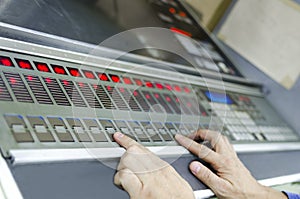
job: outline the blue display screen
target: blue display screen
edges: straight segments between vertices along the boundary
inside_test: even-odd
[[[215,92],[205,91],[205,94],[210,101],[213,102],[227,104],[233,104],[233,100],[227,95],[225,93],[221,93]]]

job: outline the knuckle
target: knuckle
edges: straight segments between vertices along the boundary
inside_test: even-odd
[[[209,182],[210,182],[212,177],[211,175],[212,174],[207,171],[203,172],[202,175],[203,179],[204,179]]]
[[[217,187],[216,187],[215,191],[219,197],[223,197],[224,198],[228,197],[229,193],[233,192],[232,191],[230,186],[229,186],[225,183],[218,183]]]

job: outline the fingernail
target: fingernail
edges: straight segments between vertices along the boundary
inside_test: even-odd
[[[182,140],[183,138],[183,136],[179,134],[176,134],[175,137],[177,140]]]
[[[192,173],[196,175],[200,170],[201,168],[199,164],[200,163],[194,162],[192,163],[191,164],[191,169]]]
[[[116,138],[120,139],[125,135],[119,132],[116,132],[115,134]]]

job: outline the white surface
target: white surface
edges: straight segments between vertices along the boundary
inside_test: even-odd
[[[0,186],[1,184],[0,191],[0,198],[11,199],[23,199],[23,198],[19,189],[11,173],[9,168],[4,159],[0,156]],[[2,187],[2,191],[1,189]]]
[[[296,81],[300,73],[300,33],[300,6],[297,4],[289,0],[250,0],[246,1],[238,1],[223,25],[218,35],[224,42],[243,56],[254,65],[264,72],[287,89],[290,89]]]
[[[64,161],[83,160],[115,158],[120,158],[126,150],[120,147],[116,147],[114,148],[88,148],[66,149],[34,149],[14,150],[10,150],[10,154],[14,157],[14,164],[26,164],[30,163],[51,162]],[[300,150],[300,142],[289,142],[287,143],[280,143],[244,144],[234,144],[234,148],[237,152],[242,153],[248,152],[271,151],[281,151]],[[184,148],[180,146],[166,146],[164,147],[146,147],[151,151],[157,155],[161,157],[179,157],[185,154],[189,154],[189,152]]]

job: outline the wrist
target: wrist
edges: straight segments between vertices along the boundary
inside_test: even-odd
[[[259,198],[270,199],[288,199],[288,198],[285,194],[280,191],[274,189],[266,186],[260,185],[261,187],[261,191],[260,191],[261,193]]]

